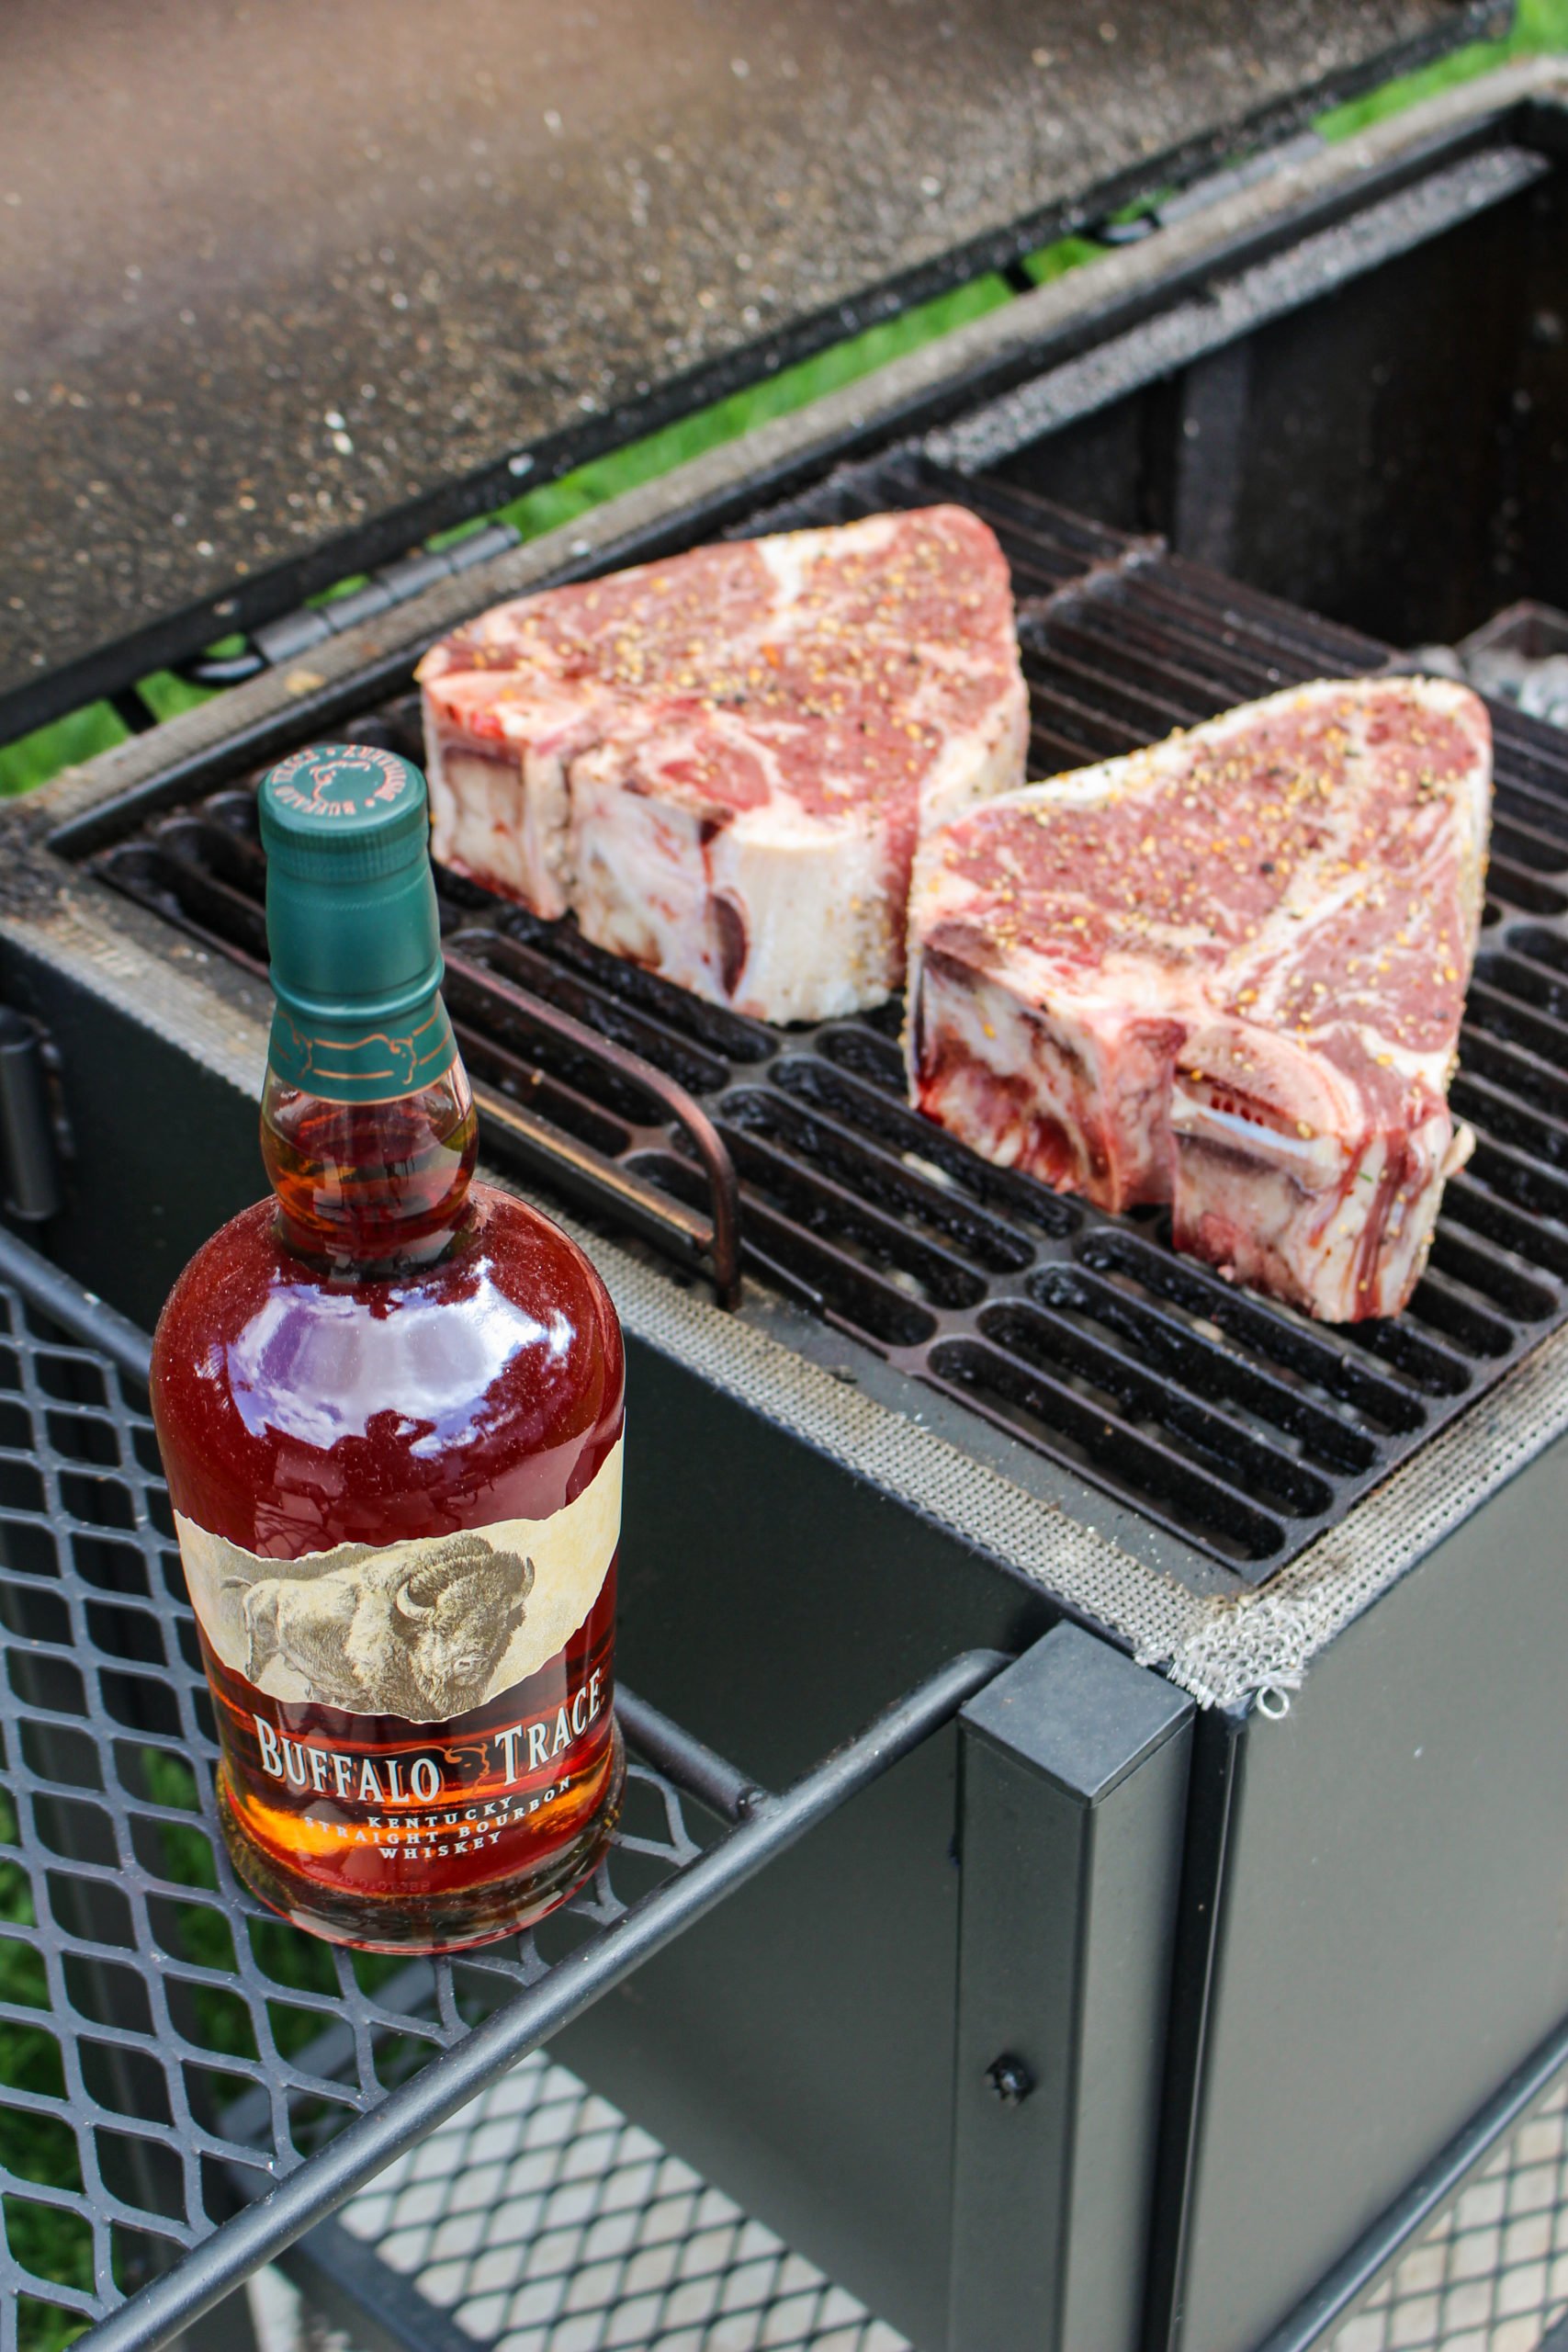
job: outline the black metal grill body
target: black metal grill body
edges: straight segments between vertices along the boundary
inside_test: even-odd
[[[1467,1521],[1517,1417],[1561,1415],[1537,1375],[1561,1353],[1562,1105],[1562,760],[1548,738],[1500,728],[1499,858],[1459,1099],[1485,1141],[1451,1205],[1420,1312],[1386,1333],[1328,1334],[1222,1287],[1165,1248],[1157,1220],[1113,1222],[983,1170],[922,1128],[913,1167],[886,1028],[874,1018],[778,1040],[683,1005],[488,902],[452,894],[449,935],[466,960],[607,1023],[705,1104],[737,1156],[752,1236],[739,1332],[766,1334],[865,1406],[866,1458],[798,1432],[783,1395],[634,1337],[623,1647],[628,1678],[771,1785],[958,1646],[1021,1647],[1057,1613],[1056,1589],[901,1485],[883,1441],[894,1421],[1064,1509],[1032,1519],[1066,1557],[1086,1527],[1171,1570],[1173,1585],[1289,1613],[1313,1549],[1343,1562],[1391,1497],[1412,1494],[1411,1568],[1316,1657],[1287,1718],[1201,1716],[1185,1841],[1147,2342],[1189,2352],[1248,2352],[1568,2008],[1561,1909],[1568,1747],[1560,1699],[1568,1453],[1558,1441]],[[1295,229],[1355,228],[1369,198],[1527,151],[1541,173],[1492,205],[1241,331],[1268,447],[1247,432],[1247,378],[1159,360],[1169,315],[1236,260],[1221,243],[1111,321],[1078,314],[1037,364],[1104,363],[1101,406],[989,458],[961,494],[987,500],[1016,540],[1009,494],[1032,492],[1108,518],[1026,586],[1025,642],[1046,765],[1100,754],[1312,669],[1373,667],[1385,649],[1531,586],[1563,602],[1551,534],[1502,529],[1519,431],[1530,435],[1542,510],[1558,512],[1568,375],[1539,312],[1562,303],[1562,105],[1490,111],[1481,96],[1390,147],[1375,187],[1356,173],[1250,238],[1288,259]],[[953,2055],[966,1880],[951,1860],[953,1753],[934,1747],[574,2028],[569,2059],[923,2345],[1112,2344],[1064,2330],[1049,2097],[1006,2109]],[[260,994],[189,928],[166,869],[184,843],[231,843],[223,922],[254,922],[239,778],[301,732],[332,730],[406,688],[407,654],[379,651],[355,682],[286,698],[123,809],[78,806],[68,850],[32,856],[113,940],[202,981],[210,1030],[151,1006],[134,1014],[35,929],[7,933],[3,980],[55,1034],[77,1152],[60,1253],[141,1313],[190,1247],[254,1191],[254,1102],[218,1070],[223,1023]],[[499,1137],[536,1177],[542,1116],[637,1201],[616,1228],[664,1296],[707,1290],[704,1179],[642,1098],[596,1099],[570,1051],[478,1020],[465,977],[456,1003]],[[1039,2006],[1076,1850],[1021,1831],[1019,1885],[1043,1895],[995,1941],[994,2057],[1018,2037],[1081,2075],[1088,2013],[1054,2041]],[[1288,362],[1341,403],[1355,464],[1289,480]],[[1472,409],[1401,375],[1404,345],[1430,353],[1444,318],[1498,396],[1479,440]],[[914,431],[966,420],[966,385],[953,379],[856,424],[887,464]],[[730,495],[640,525],[625,559],[744,521],[759,501]],[[1199,546],[1190,452],[1228,413],[1237,466],[1212,473],[1227,528]],[[1000,2211],[1041,2264],[1008,2274],[1007,2332],[983,2260]],[[1203,571],[1213,556],[1337,617],[1320,626]],[[141,860],[138,906],[85,869],[100,855]],[[813,458],[803,497],[863,495]],[[996,1363],[1027,1368],[1028,1393],[976,1385]],[[1423,1465],[1474,1460],[1434,1504]],[[1445,534],[1432,506],[1448,474],[1465,526]],[[1179,551],[1127,550],[1157,530]]]

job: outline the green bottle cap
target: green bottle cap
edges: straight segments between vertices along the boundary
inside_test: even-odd
[[[313,745],[289,756],[265,775],[257,794],[261,836],[268,859],[266,917],[276,1007],[270,1042],[270,1066],[284,1081],[323,1099],[355,1103],[394,1099],[430,1084],[450,1067],[457,1046],[439,991],[443,972],[436,898],[429,857],[426,786],[420,769],[389,751],[367,745]]]

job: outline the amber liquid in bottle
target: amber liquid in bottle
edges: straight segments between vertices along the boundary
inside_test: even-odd
[[[447,1950],[508,1934],[549,1909],[592,1870],[613,1825],[624,1767],[611,1702],[624,1354],[613,1306],[587,1259],[555,1226],[510,1196],[474,1182],[476,1120],[462,1064],[402,1099],[367,1104],[322,1101],[268,1075],[261,1141],[276,1197],[239,1215],[197,1254],[170,1295],[154,1343],[153,1408],[219,1723],[220,1815],[235,1869],[265,1901],[316,1933],[370,1950]],[[601,1550],[564,1590],[552,1561],[588,1512]],[[526,1557],[514,1533],[516,1521],[544,1522]],[[527,1672],[505,1688],[508,1659],[526,1655]],[[589,1595],[579,1622],[570,1593]]]

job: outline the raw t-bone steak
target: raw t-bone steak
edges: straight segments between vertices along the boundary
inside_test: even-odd
[[[1028,719],[1006,560],[989,529],[962,508],[936,507],[755,541],[718,545],[594,582],[550,590],[496,608],[434,648],[421,665],[436,858],[550,917],[574,910],[587,937],[707,997],[775,1022],[822,1018],[880,1003],[902,983],[910,863],[920,828],[1023,780]]]
[[[1423,1266],[1446,1177],[1467,1159],[1473,1137],[1452,1121],[1446,1098],[1479,922],[1490,805],[1491,737],[1485,708],[1467,689],[1441,681],[1388,678],[1292,689],[1125,758],[1031,786],[970,812],[924,845],[911,899],[909,1063],[915,1102],[985,1155],[1115,1209],[1170,1200],[1176,1245],[1329,1321],[1391,1314],[1404,1305]]]

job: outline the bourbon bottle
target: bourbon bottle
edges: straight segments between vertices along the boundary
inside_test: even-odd
[[[370,1950],[441,1951],[501,1937],[541,1916],[591,1871],[615,1820],[624,1768],[613,1711],[613,1644],[623,1430],[623,1351],[615,1312],[592,1266],[564,1233],[514,1198],[477,1182],[474,1103],[445,1007],[424,780],[416,767],[379,748],[311,747],[270,771],[259,792],[276,1009],[260,1132],[273,1197],[240,1214],[198,1251],[171,1291],[153,1343],[152,1406],[218,1723],[221,1824],[236,1871],[264,1901],[318,1935]]]

